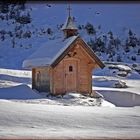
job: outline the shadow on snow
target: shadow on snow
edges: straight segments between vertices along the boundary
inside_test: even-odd
[[[105,100],[109,101],[110,102],[119,107],[129,107],[140,106],[140,95],[130,92],[122,91],[118,91],[102,90],[98,90],[98,92],[99,92],[104,96]]]

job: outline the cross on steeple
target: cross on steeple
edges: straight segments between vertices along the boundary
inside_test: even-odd
[[[67,9],[69,14],[69,18],[71,13],[72,8],[71,10],[70,3]]]

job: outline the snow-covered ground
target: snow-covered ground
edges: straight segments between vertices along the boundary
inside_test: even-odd
[[[130,138],[128,139],[140,138],[140,114],[139,116],[140,108],[140,86],[139,88],[140,80],[140,75],[134,70],[130,67],[124,65],[120,67],[120,63],[117,67],[124,71],[132,71],[125,77],[116,76],[119,69],[108,69],[107,67],[103,70],[98,70],[94,72],[93,79],[93,90],[97,91],[103,95],[105,100],[103,100],[100,106],[98,100],[85,96],[78,94],[70,93],[62,97],[61,96],[57,97],[47,96],[43,93],[39,94],[31,89],[31,71],[16,70],[4,69],[0,69],[0,138],[65,138],[109,138]],[[113,88],[114,83],[121,80],[125,81],[127,88]],[[114,70],[117,73],[113,73]]]
[[[38,104],[38,103],[42,104],[59,105],[77,105],[92,106],[96,106],[94,105],[101,106],[107,106],[114,107],[114,105],[102,99],[102,100],[88,97],[86,96],[84,96],[78,93],[70,93],[62,97],[62,96],[55,97],[53,96],[48,96],[47,97],[48,93],[38,93],[37,91],[33,91],[31,88],[31,71],[18,70],[6,69],[0,69],[0,99],[5,99],[12,100],[18,102],[34,103]]]
[[[104,78],[100,76],[94,76],[95,79],[96,77],[96,81],[97,81],[95,85],[99,85],[97,86],[94,86],[93,89],[99,92],[103,95],[106,100],[116,105],[116,106],[125,107],[138,106],[136,105],[140,106],[140,80],[133,80],[135,79],[131,80],[127,79],[123,80],[127,84],[128,88],[113,88],[113,84],[117,81],[121,79],[117,78],[109,77],[105,76]],[[99,84],[99,82],[100,83],[100,87]]]
[[[50,105],[34,104],[21,103],[13,102],[5,100],[1,100],[0,103],[0,137],[3,138],[33,138],[65,138],[63,139],[69,138],[73,139],[78,137],[79,139],[83,138],[87,139],[88,138],[130,138],[128,139],[140,138],[140,116],[139,111],[140,113],[140,107],[128,108],[119,108],[97,107],[67,106]]]
[[[103,95],[106,100],[116,105],[116,106],[125,107],[139,106],[140,104],[140,75],[131,65],[127,64],[119,64],[115,63],[117,64],[109,64],[104,70],[100,71],[99,70],[95,71],[95,75],[93,75],[93,89],[99,92]],[[128,86],[125,88],[116,88],[114,87],[115,83],[120,82],[118,81],[123,81]],[[125,76],[119,76],[118,74],[122,73],[125,72],[128,74]],[[111,69],[108,69],[108,67],[111,67]],[[139,68],[138,65],[137,68]]]

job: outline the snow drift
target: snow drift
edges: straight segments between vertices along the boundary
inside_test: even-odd
[[[20,85],[11,87],[1,88],[0,89],[0,99],[20,99],[24,100],[29,99],[36,99],[41,98],[41,95],[40,95],[35,92],[29,87],[27,85],[23,85],[24,84]]]

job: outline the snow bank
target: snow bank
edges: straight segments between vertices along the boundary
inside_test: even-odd
[[[133,70],[128,66],[124,65],[123,65],[117,65],[118,69],[124,71],[128,71],[129,72]]]
[[[130,67],[124,64],[119,64],[115,63],[117,64],[113,64],[109,63],[111,64],[106,64],[107,67],[111,69],[117,69],[121,71],[131,72],[132,70]]]
[[[42,97],[35,92],[29,87],[26,85],[19,85],[17,86],[10,87],[4,88],[0,88],[0,99],[18,99],[22,100],[31,99],[37,99]]]
[[[104,107],[116,107],[114,104],[105,100],[103,101],[101,106]]]
[[[116,77],[126,79],[140,79],[140,77],[139,68],[140,68],[138,64],[134,64],[134,66],[126,63],[110,62],[104,62],[106,66],[105,68],[101,70],[99,69],[95,69],[93,73],[94,75],[99,76],[108,76],[116,78]]]
[[[72,106],[79,106],[77,105],[86,106],[102,106],[102,103],[104,103],[103,106],[110,106],[112,107],[111,103],[105,105],[104,100],[100,100],[93,98],[91,98],[87,96],[82,95],[79,93],[68,93],[62,97],[63,96],[52,96],[50,95],[46,97],[47,93],[38,93],[38,92],[33,90],[29,87],[26,85],[21,84],[19,85],[15,85],[17,86],[12,85],[11,87],[0,88],[0,99],[6,99],[13,100],[17,102],[22,102],[31,103],[42,104],[55,105]]]
[[[101,87],[108,87],[112,88],[114,84],[119,80],[114,78],[113,80],[113,78],[111,79],[107,77],[99,77],[101,76],[94,77],[93,75],[93,89],[94,87],[94,86]]]
[[[20,77],[31,78],[31,74],[32,75],[31,71],[20,70],[10,69],[6,69],[0,68],[0,74],[8,75],[13,76]]]
[[[4,69],[0,68],[0,87],[4,87],[15,86],[21,84],[27,84],[31,86],[31,79],[32,75],[31,71],[20,70],[8,69]]]
[[[63,96],[59,95],[57,96],[53,96],[48,94],[46,98],[45,94],[46,96],[46,93],[41,93],[39,94],[43,96],[41,97],[45,97],[41,99],[22,100],[22,102],[28,103],[41,104],[54,105],[69,106],[99,106],[103,107],[102,106],[114,107],[116,106],[111,103],[108,103],[110,102],[103,100],[105,99],[97,98],[93,98],[86,96],[83,95],[79,93],[67,93],[67,94]],[[16,102],[21,102],[21,100],[16,100]]]

